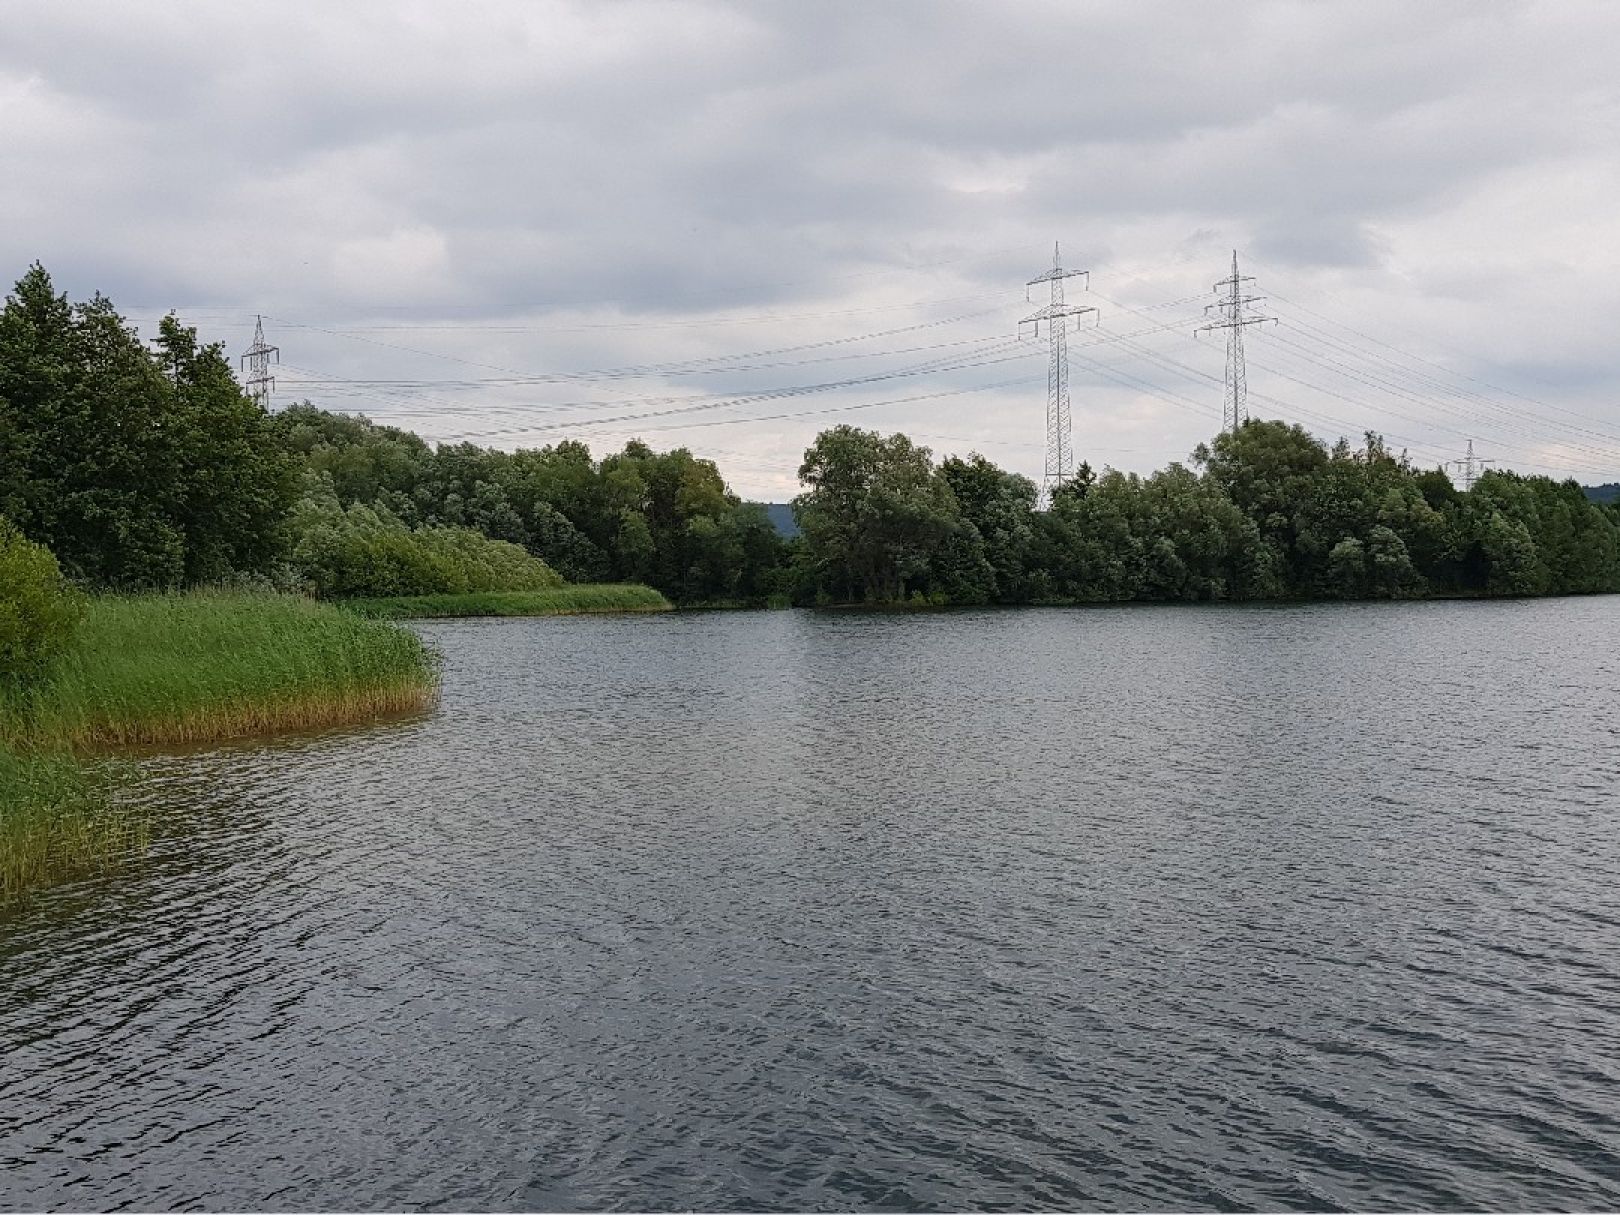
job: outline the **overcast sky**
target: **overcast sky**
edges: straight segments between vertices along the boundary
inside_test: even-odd
[[[0,270],[10,282],[37,258],[75,299],[102,290],[149,335],[169,308],[238,355],[258,313],[282,355],[276,404],[307,398],[431,435],[517,447],[581,438],[601,452],[633,436],[711,456],[745,496],[784,500],[815,431],[840,422],[911,433],[940,453],[974,449],[1031,476],[1042,470],[1046,344],[1016,344],[1028,280],[1048,269],[1056,240],[1068,266],[1089,269],[1093,315],[1071,339],[1075,446],[1091,462],[1144,472],[1181,458],[1220,425],[1224,345],[1192,333],[1235,248],[1277,325],[1249,332],[1250,412],[1298,421],[1327,438],[1377,428],[1426,464],[1460,455],[1466,439],[1503,464],[1592,482],[1620,479],[1620,5],[1609,3],[1034,3],[231,3],[0,3]]]

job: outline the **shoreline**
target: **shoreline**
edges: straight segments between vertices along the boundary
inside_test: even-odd
[[[630,583],[606,583],[602,584],[574,584],[534,591],[482,592],[336,600],[332,603],[355,615],[376,620],[499,617],[513,618],[595,614],[623,614],[669,612],[677,609],[663,594],[646,585]]]
[[[439,686],[438,655],[410,630],[298,597],[257,593],[197,592],[186,594],[100,597],[91,600],[79,633],[43,682],[31,690],[0,696],[0,905],[50,885],[115,867],[139,852],[147,837],[142,815],[113,797],[121,778],[104,757],[120,748],[182,746],[350,724],[424,709],[433,703]]]

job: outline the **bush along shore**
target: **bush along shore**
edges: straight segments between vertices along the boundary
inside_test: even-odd
[[[344,607],[363,616],[389,619],[483,617],[535,617],[607,613],[669,612],[674,607],[661,593],[647,586],[632,584],[588,584],[562,586],[536,591],[505,591],[351,599],[341,602]]]

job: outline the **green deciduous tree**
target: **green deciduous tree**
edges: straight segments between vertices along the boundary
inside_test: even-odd
[[[795,512],[822,594],[854,601],[900,602],[914,589],[925,589],[933,555],[963,522],[948,481],[935,475],[928,450],[913,445],[905,435],[884,436],[845,425],[822,433],[806,452],[798,476],[807,489],[794,501]]]
[[[169,317],[161,324],[156,351],[148,349],[102,296],[71,306],[37,264],[19,281],[0,313],[0,502],[24,533],[48,545],[72,576],[100,586],[163,587],[267,568],[274,559],[279,524],[294,495],[293,467],[270,437],[264,413],[242,395],[218,346],[198,344],[195,333]]]

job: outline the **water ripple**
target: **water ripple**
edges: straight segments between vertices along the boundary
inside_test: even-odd
[[[158,813],[158,839],[134,871],[59,890],[0,920],[0,1207],[35,1208],[834,1209],[1581,1209],[1620,1205],[1620,916],[1615,913],[1618,660],[1608,657],[1620,600],[1529,603],[947,614],[897,618],[797,613],[423,625],[448,658],[444,702],[434,715],[369,729],[147,758],[140,794]]]

